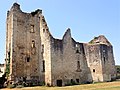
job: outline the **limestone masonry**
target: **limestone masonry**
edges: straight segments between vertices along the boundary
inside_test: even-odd
[[[42,10],[37,10],[33,12],[29,13],[22,12],[20,8],[20,4],[14,3],[10,10],[7,14],[6,27],[6,65],[9,64],[10,70],[9,76],[8,80],[12,82],[13,83],[20,81],[28,82],[33,81],[45,82],[46,85],[55,86],[63,86],[68,84],[69,83],[73,82],[81,84],[83,83],[94,82],[101,82],[114,80],[116,78],[116,74],[115,63],[113,53],[113,48],[110,42],[102,35],[96,37],[88,43],[81,43],[77,42],[71,37],[71,33],[69,27],[67,30],[64,35],[62,39],[56,39],[52,36],[50,32],[44,16],[42,14]]]

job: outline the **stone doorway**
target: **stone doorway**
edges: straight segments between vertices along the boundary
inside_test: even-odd
[[[57,80],[57,86],[60,86],[61,88],[62,84],[62,80]]]

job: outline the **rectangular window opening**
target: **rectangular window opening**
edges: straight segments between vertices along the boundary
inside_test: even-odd
[[[103,59],[104,59],[104,65],[106,61],[106,60],[105,56]]]
[[[42,20],[45,24],[45,19],[43,19]]]
[[[30,57],[27,57],[27,62],[30,62]]]
[[[30,32],[34,33],[35,32],[34,29],[34,25],[31,25],[31,31]]]
[[[40,52],[44,53],[44,45],[42,43],[42,51]]]
[[[43,72],[45,72],[45,60],[42,61],[43,67]]]
[[[32,48],[35,48],[35,42],[36,41],[32,40]]]
[[[77,68],[79,71],[80,67],[80,61],[77,61]]]
[[[43,29],[43,34],[45,31],[45,29]]]
[[[79,83],[79,79],[76,79],[76,82]]]
[[[79,53],[79,50],[77,48],[76,53]]]

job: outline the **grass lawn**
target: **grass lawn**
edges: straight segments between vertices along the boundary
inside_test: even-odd
[[[57,87],[49,87],[41,86],[31,87],[19,88],[9,89],[5,88],[7,89],[1,89],[4,90],[120,90],[120,81],[117,81],[113,82],[107,82],[101,83],[89,84],[79,85],[71,86]]]

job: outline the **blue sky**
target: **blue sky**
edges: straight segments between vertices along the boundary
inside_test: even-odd
[[[114,53],[115,61],[117,65],[120,65],[120,0],[18,0],[17,2],[21,5],[21,9],[26,12],[31,12],[39,8],[43,10],[43,14],[45,17],[51,32],[54,37],[58,38],[62,38],[62,37],[64,33],[67,28],[71,28],[72,35],[74,39],[80,42],[88,42],[96,36],[101,35],[101,34],[106,36],[107,38],[112,44],[114,48]],[[1,44],[0,51],[0,63],[4,63],[5,53],[5,44],[6,24],[6,14],[16,0],[1,0],[0,3],[0,40]]]

